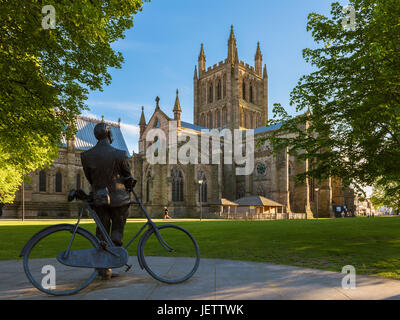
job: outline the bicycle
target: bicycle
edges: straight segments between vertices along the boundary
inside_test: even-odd
[[[91,284],[96,278],[98,274],[98,269],[117,268],[126,267],[125,273],[129,271],[133,264],[128,264],[129,255],[127,249],[147,226],[148,228],[142,235],[137,246],[137,257],[141,270],[145,269],[156,280],[169,284],[175,284],[183,282],[192,277],[198,269],[200,261],[200,253],[198,244],[192,235],[185,229],[179,226],[171,224],[156,225],[151,219],[138,196],[132,187],[132,192],[135,198],[130,204],[139,206],[148,220],[123,248],[115,246],[102,224],[98,216],[91,206],[93,199],[81,190],[71,190],[68,197],[68,201],[83,200],[85,204],[80,208],[77,224],[60,224],[46,227],[31,237],[21,251],[20,255],[23,259],[24,271],[29,280],[36,288],[45,293],[53,295],[69,295],[77,293]],[[92,233],[79,225],[84,211],[88,211],[102,234],[104,240],[101,240]],[[60,252],[60,244],[64,246]]]

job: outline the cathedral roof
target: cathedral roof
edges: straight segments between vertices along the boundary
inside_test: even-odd
[[[264,126],[260,127],[254,129],[254,134],[257,134],[266,132],[274,130],[280,129],[283,124],[284,123],[280,123],[273,125],[266,127],[268,126]]]
[[[94,135],[94,127],[102,120],[98,120],[84,117],[78,117],[76,123],[77,127],[77,131],[75,135],[75,148],[79,150],[87,150],[93,147],[97,144],[97,140]],[[115,123],[109,122],[105,122],[110,125],[110,126],[113,137],[113,141],[112,146],[118,149],[125,151],[130,157],[130,154],[125,141],[121,130],[119,125]],[[63,137],[61,142],[62,144],[61,146],[65,148],[67,147],[67,140]]]
[[[189,129],[195,130],[201,132],[202,128],[203,129],[209,130],[206,128],[201,126],[186,122],[182,121],[181,122],[181,127],[183,127]]]
[[[254,129],[254,134],[258,134],[262,133],[279,129],[284,124],[282,123],[277,123],[279,124],[268,126],[269,127],[263,126],[259,127]],[[201,132],[202,129],[209,130],[208,128],[197,125],[187,122],[182,121],[181,124],[182,127],[185,128]]]

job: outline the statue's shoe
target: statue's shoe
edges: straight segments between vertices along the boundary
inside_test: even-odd
[[[120,277],[121,276],[120,272],[116,269],[113,269],[112,272],[111,276],[112,278],[116,277]]]
[[[110,280],[113,274],[112,269],[98,269],[99,276],[100,276],[102,280]]]

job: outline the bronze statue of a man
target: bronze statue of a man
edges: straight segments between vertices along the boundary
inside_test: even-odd
[[[111,129],[108,124],[101,122],[96,125],[94,129],[94,134],[98,142],[94,147],[87,151],[81,153],[81,160],[84,172],[87,179],[91,185],[93,196],[93,207],[100,219],[105,229],[108,233],[116,246],[122,246],[124,228],[128,214],[128,209],[130,204],[129,185],[127,181],[133,182],[135,179],[131,177],[131,170],[129,161],[126,152],[115,148],[111,146],[113,139]],[[112,269],[100,269],[99,272],[103,279],[110,279],[112,274]],[[98,227],[95,233],[99,239],[104,241]]]

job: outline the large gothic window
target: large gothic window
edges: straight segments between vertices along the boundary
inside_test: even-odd
[[[79,172],[76,176],[76,188],[77,190],[81,189],[81,176]]]
[[[172,201],[175,202],[183,202],[184,200],[184,193],[183,189],[184,187],[184,183],[183,176],[181,170],[177,167],[173,167],[171,171],[172,185]]]
[[[146,178],[146,202],[149,202],[150,200],[150,187],[151,175],[151,171],[150,169],[147,173]]]
[[[243,100],[246,100],[246,85],[244,81],[243,80],[242,87],[242,96]]]
[[[225,106],[222,111],[222,125],[225,126],[227,125],[227,110]]]
[[[221,80],[218,80],[217,87],[217,100],[220,100],[222,97],[222,89]]]
[[[237,198],[239,199],[245,197],[246,191],[245,193],[245,188],[241,183],[238,187],[237,192]]]
[[[261,183],[259,186],[258,184],[257,191],[257,195],[260,196],[265,197],[265,188]]]
[[[198,173],[198,180],[203,182],[202,183],[201,185],[199,182],[198,187],[198,195],[199,203],[201,198],[201,202],[207,202],[207,180],[204,172],[200,170]]]
[[[213,129],[213,117],[211,112],[209,112],[208,115],[208,125],[207,127],[211,129],[212,127]]]
[[[213,102],[213,84],[210,84],[209,87],[209,91],[208,102],[211,103]]]
[[[201,121],[200,125],[206,127],[207,126],[206,123],[205,116],[203,113],[201,116]]]
[[[45,171],[43,170],[42,169],[39,173],[39,191],[42,192],[46,192],[46,187],[47,183],[46,182],[47,176]]]
[[[57,172],[55,176],[55,192],[62,192],[62,176],[61,172]]]

